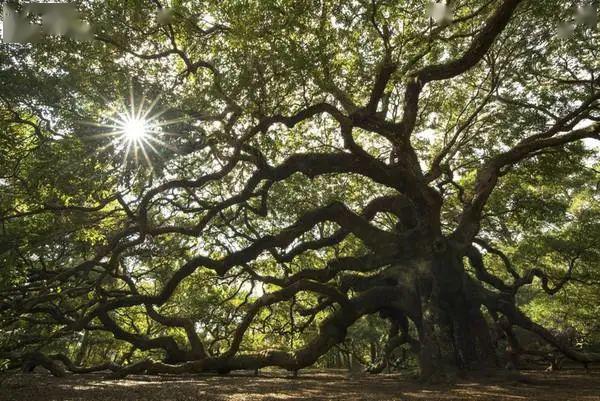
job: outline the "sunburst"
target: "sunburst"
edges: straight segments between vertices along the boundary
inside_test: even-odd
[[[164,127],[182,121],[182,119],[164,121],[159,119],[167,110],[155,112],[154,109],[160,97],[157,97],[147,105],[146,97],[142,97],[140,103],[136,106],[133,90],[130,90],[129,105],[122,101],[115,105],[108,102],[110,111],[104,118],[105,122],[90,122],[86,124],[106,129],[106,131],[92,137],[110,137],[111,141],[101,149],[112,147],[123,154],[123,165],[127,165],[132,156],[136,164],[140,161],[139,152],[143,155],[145,161],[152,169],[152,165],[149,155],[150,151],[161,157],[158,147],[172,148],[160,138],[166,135],[175,135],[172,133],[165,131]]]
[[[147,130],[146,125],[147,125],[146,121],[142,119],[132,118],[128,118],[124,125],[123,129],[123,133],[127,140],[134,141],[138,141],[142,139],[147,135],[146,130]]]

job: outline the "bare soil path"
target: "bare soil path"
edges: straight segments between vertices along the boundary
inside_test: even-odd
[[[73,375],[65,378],[57,378],[41,373],[11,376],[0,383],[0,401],[11,400],[38,401],[65,400],[159,400],[163,401],[206,400],[232,401],[245,400],[342,400],[347,401],[370,400],[420,400],[427,401],[446,400],[450,401],[465,400],[505,401],[512,400],[600,401],[600,372],[586,373],[580,370],[547,373],[536,371],[523,372],[521,379],[502,379],[492,378],[461,381],[455,384],[425,385],[397,374],[366,376],[349,379],[345,372],[306,370],[297,378],[290,378],[280,372],[262,372],[258,377],[245,375],[211,376],[132,376],[122,380],[106,380],[102,374]]]

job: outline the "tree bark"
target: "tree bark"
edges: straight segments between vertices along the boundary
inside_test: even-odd
[[[448,376],[463,375],[469,372],[496,369],[498,365],[489,327],[481,311],[481,303],[474,295],[468,285],[468,277],[465,271],[461,254],[450,248],[434,256],[431,266],[431,275],[420,287],[421,305],[421,319],[416,322],[421,347],[419,358],[422,379],[435,381]]]

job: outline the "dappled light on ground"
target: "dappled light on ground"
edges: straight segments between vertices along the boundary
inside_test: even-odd
[[[107,380],[100,374],[75,375],[64,378],[55,378],[45,374],[18,375],[7,379],[1,384],[0,400],[48,401],[53,400],[220,400],[227,401],[260,400],[425,400],[429,401],[442,400],[521,400],[600,401],[600,371],[587,374],[582,371],[544,372],[524,372],[520,378],[491,378],[460,381],[454,384],[425,385],[396,374],[361,377],[349,380],[344,371],[304,371],[296,379],[279,372],[261,372],[260,376],[240,375],[216,376],[132,376],[124,380]]]

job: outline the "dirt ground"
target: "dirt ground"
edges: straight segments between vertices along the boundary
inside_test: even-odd
[[[459,400],[515,400],[600,401],[600,370],[587,374],[581,370],[576,370],[547,373],[538,371],[522,372],[521,378],[491,378],[460,381],[454,384],[423,385],[411,379],[396,374],[368,376],[349,378],[344,371],[327,371],[305,370],[296,378],[292,378],[281,372],[263,372],[258,376],[240,375],[210,376],[132,376],[122,380],[106,380],[102,374],[71,375],[65,378],[55,378],[42,372],[26,375],[19,374],[5,378],[0,383],[0,401],[9,400],[41,401],[60,400],[226,400],[230,401],[249,400],[342,400],[346,401],[365,400],[421,400],[425,401],[446,400],[454,401]]]

